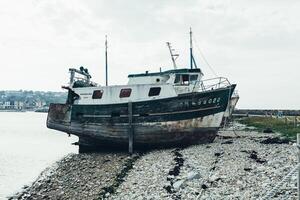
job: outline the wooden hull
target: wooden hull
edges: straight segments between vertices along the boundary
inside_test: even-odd
[[[168,122],[148,123],[134,124],[133,133],[134,131],[134,142],[135,146],[146,147],[152,147],[168,146],[207,143],[212,142],[216,136],[219,127],[209,127],[203,124],[215,117],[214,121],[221,121],[223,113],[219,113],[217,118],[213,115],[200,118]],[[115,124],[111,126],[99,124],[81,124],[73,122],[69,125],[61,123],[54,123],[48,120],[47,127],[76,135],[80,138],[79,145],[106,145],[118,147],[128,146],[128,124]]]
[[[212,142],[216,136],[218,130],[228,103],[235,86],[229,88],[202,93],[196,93],[184,95],[179,97],[141,102],[136,102],[132,103],[132,123],[129,127],[129,114],[127,104],[107,105],[79,105],[57,104],[51,104],[49,110],[47,121],[47,127],[53,129],[76,135],[79,137],[79,145],[86,146],[103,146],[128,147],[129,128],[132,127],[134,147],[161,147],[205,143]]]

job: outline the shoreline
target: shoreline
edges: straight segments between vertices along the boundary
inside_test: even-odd
[[[234,131],[227,130],[221,131],[213,143],[191,146],[184,148],[154,150],[141,154],[135,154],[130,157],[127,153],[115,152],[111,153],[103,152],[87,154],[75,154],[68,156],[57,162],[57,167],[45,176],[41,176],[29,187],[9,198],[12,199],[132,199],[144,197],[151,199],[204,199],[208,198],[223,199],[257,199],[262,197],[284,177],[297,163],[296,152],[297,148],[292,143],[280,139],[277,133],[268,134],[242,130]],[[296,191],[286,188],[295,187],[296,181],[294,176],[281,193],[290,197],[296,197]]]

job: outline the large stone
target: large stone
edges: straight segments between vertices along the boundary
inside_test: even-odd
[[[173,182],[173,187],[176,191],[177,190],[181,187],[184,182],[184,180],[179,180],[174,183]]]
[[[186,179],[187,177],[187,180],[198,179],[200,178],[200,174],[198,172],[194,171],[190,171],[187,175]]]
[[[209,177],[209,182],[212,182],[210,183],[217,181],[221,179],[222,178],[217,175],[217,174],[213,174],[213,175]]]

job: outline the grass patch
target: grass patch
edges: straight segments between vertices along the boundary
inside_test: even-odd
[[[252,126],[257,128],[261,132],[267,128],[271,128],[274,132],[278,132],[282,134],[284,136],[295,140],[297,132],[298,133],[300,133],[300,126],[294,127],[294,122],[286,122],[285,118],[281,118],[261,117],[246,117],[244,118],[239,119],[239,122],[248,126]]]

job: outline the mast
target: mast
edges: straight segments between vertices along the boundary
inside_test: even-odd
[[[179,55],[180,54],[173,54],[174,49],[172,49],[171,44],[172,43],[168,42],[166,43],[169,49],[169,50],[173,64],[174,69],[178,69],[177,68],[176,62],[175,62]]]
[[[106,86],[108,86],[108,64],[107,51],[108,47],[107,38],[107,34],[105,37],[105,62],[106,76]]]
[[[193,69],[193,57],[192,42],[192,30],[190,26],[190,68]]]
[[[190,26],[190,34],[189,32],[190,36],[190,68],[193,69],[193,65],[196,69],[198,68],[195,60],[193,54],[193,50],[192,35],[192,30]]]

